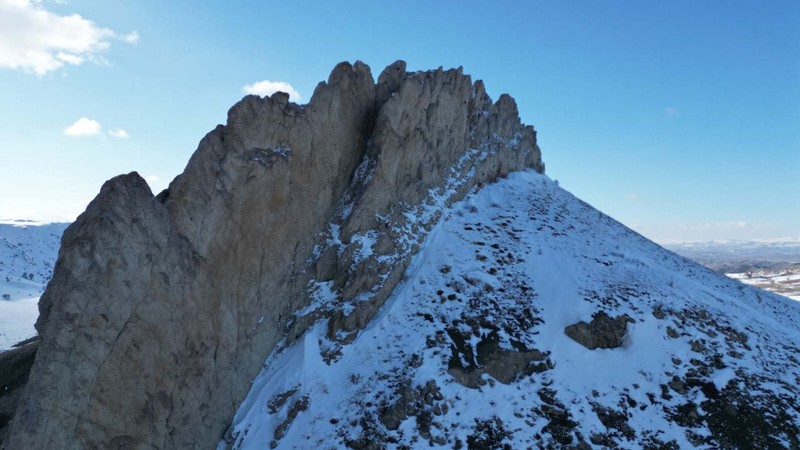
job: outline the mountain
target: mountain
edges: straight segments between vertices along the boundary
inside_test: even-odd
[[[714,270],[726,273],[738,273],[756,270],[784,270],[800,265],[800,238],[790,239],[769,240],[757,241],[718,241],[688,242],[668,244],[664,247],[696,261]]]
[[[5,366],[14,368],[14,381],[0,399],[13,407],[4,444],[7,449],[67,448],[515,448],[522,447],[771,448],[798,446],[800,361],[796,360],[800,304],[743,285],[660,248],[562,190],[546,177],[534,129],[520,122],[515,101],[505,93],[492,102],[481,81],[474,82],[459,69],[409,72],[401,60],[384,69],[376,82],[365,63],[339,63],[306,105],[291,104],[284,92],[264,98],[249,95],[230,109],[227,122],[205,136],[183,173],[155,197],[138,173],[122,175],[106,182],[84,213],[65,231],[53,277],[41,299],[37,329],[42,339],[0,356],[0,380]]]
[[[35,332],[33,325],[38,314],[37,302],[51,277],[60,244],[60,238],[69,223],[48,223],[26,220],[2,220],[0,224],[0,351],[9,348],[15,343],[34,336]]]
[[[202,140],[183,173],[155,198],[139,174],[122,175],[106,182],[84,213],[65,231],[53,278],[41,299],[37,328],[42,340],[12,424],[8,444],[12,448],[150,447],[177,448],[210,446],[221,437],[254,378],[279,341],[295,339],[320,319],[327,321],[332,342],[345,341],[373,318],[401,278],[425,231],[438,219],[442,205],[461,199],[472,187],[526,167],[543,170],[534,128],[521,124],[514,99],[504,94],[492,103],[480,81],[474,83],[458,69],[407,73],[403,61],[387,67],[375,83],[369,67],[359,62],[337,64],[327,81],[319,84],[307,106],[291,104],[284,92],[265,98],[247,96],[229,111],[227,125],[217,127]],[[312,301],[323,290],[338,292],[336,303],[320,305]]]
[[[512,174],[445,210],[441,222],[431,231],[380,315],[336,355],[328,354],[324,324],[317,325],[304,338],[275,352],[255,381],[220,449],[299,448],[677,448],[799,448],[800,366],[798,362],[800,309],[795,302],[745,285],[693,263],[654,244],[561,189],[547,177],[528,171]]]

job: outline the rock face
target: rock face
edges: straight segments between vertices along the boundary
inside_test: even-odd
[[[591,322],[587,323],[583,321],[567,326],[564,331],[567,336],[590,350],[617,348],[623,345],[628,323],[633,320],[627,316],[611,317],[603,311],[593,314]]]
[[[229,110],[227,125],[216,128],[201,141],[183,173],[155,198],[140,175],[133,173],[109,180],[78,220],[65,231],[53,278],[41,300],[37,329],[43,339],[13,422],[7,448],[211,448],[216,445],[265,360],[282,340],[292,342],[319,318],[329,318],[328,335],[336,342],[345,342],[371,320],[401,278],[425,231],[437,220],[440,208],[461,198],[475,186],[527,167],[544,172],[534,129],[520,123],[514,99],[504,94],[493,104],[480,81],[474,83],[459,69],[408,73],[402,61],[387,67],[375,83],[367,65],[340,63],[305,106],[289,103],[287,94],[277,93],[268,98],[246,97]],[[327,350],[332,359],[338,354],[336,347]]]
[[[25,385],[39,345],[38,340],[24,341],[11,349],[0,354],[0,442],[4,441],[19,400],[20,395]]]

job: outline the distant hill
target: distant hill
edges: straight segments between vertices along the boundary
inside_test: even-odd
[[[56,260],[62,234],[69,223],[41,223],[23,220],[0,222],[0,299],[8,301],[40,296],[51,277],[54,265]]]
[[[21,341],[35,335],[34,324],[38,316],[38,301],[51,277],[58,252],[61,237],[68,223],[45,223],[27,220],[1,220],[0,225],[0,352]]]
[[[691,259],[721,273],[740,273],[758,270],[780,270],[790,268],[800,263],[800,238],[763,241],[752,240],[748,241],[715,241],[666,244],[665,247],[681,255]]]
[[[685,243],[666,245],[668,249],[702,264],[711,269],[743,282],[796,300],[800,300],[800,238],[766,241],[703,242]]]

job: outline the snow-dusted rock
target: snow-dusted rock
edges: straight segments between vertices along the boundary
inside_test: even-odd
[[[317,325],[297,342],[273,352],[242,405],[219,449],[255,450],[271,444],[278,449],[308,448],[573,449],[757,449],[800,448],[800,328],[800,303],[741,284],[665,250],[572,196],[547,177],[526,170],[487,186],[442,212],[442,219],[431,231],[378,316],[332,360],[323,352],[330,344],[324,324]],[[597,348],[592,350],[568,337],[564,328],[582,321]],[[525,365],[499,364],[493,350],[502,355],[534,355]],[[291,405],[304,398],[304,412],[292,416],[290,427],[275,433],[290,417]]]
[[[248,96],[229,110],[227,125],[217,127],[204,138],[183,172],[156,198],[135,172],[108,181],[94,201],[66,232],[53,277],[41,301],[37,327],[43,339],[12,427],[8,448],[211,448],[219,440],[264,362],[282,339],[292,341],[321,319],[329,316],[330,345],[321,351],[331,360],[368,324],[401,279],[409,260],[445,206],[462,198],[474,186],[526,167],[544,171],[533,128],[520,123],[514,101],[505,95],[493,104],[482,87],[458,70],[407,73],[403,62],[390,65],[375,84],[369,68],[361,62],[339,64],[306,105],[289,104],[287,94],[277,93],[268,98]]]
[[[800,448],[800,330],[800,303],[745,286],[660,248],[572,196],[544,175],[534,129],[520,124],[513,99],[504,95],[494,102],[459,69],[411,73],[398,61],[374,80],[364,64],[339,64],[306,106],[293,105],[282,92],[265,99],[249,95],[230,110],[228,123],[207,134],[181,176],[156,197],[135,172],[108,181],[83,215],[65,232],[54,275],[41,301],[40,347],[13,421],[7,448],[217,448],[221,449],[308,448],[388,449],[393,448]]]
[[[592,315],[592,320],[588,323],[583,321],[567,326],[564,330],[565,334],[583,346],[591,350],[599,348],[605,349],[622,347],[627,330],[628,321],[633,322],[628,316],[611,317],[602,310]]]

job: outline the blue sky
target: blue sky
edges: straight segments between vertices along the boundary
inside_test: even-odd
[[[548,174],[576,195],[654,240],[767,239],[800,235],[800,1],[667,1],[466,2],[446,1],[364,2],[345,1],[325,3],[238,1],[223,2],[118,0],[113,2],[0,0],[0,218],[43,214],[74,218],[99,190],[103,180],[134,169],[149,179],[156,192],[183,169],[202,136],[225,119],[228,108],[244,95],[243,87],[263,80],[290,83],[304,103],[337,62],[362,60],[371,66],[374,76],[395,59],[405,59],[412,70],[460,66],[475,79],[484,79],[493,98],[506,91],[516,98],[523,121],[537,127]]]

